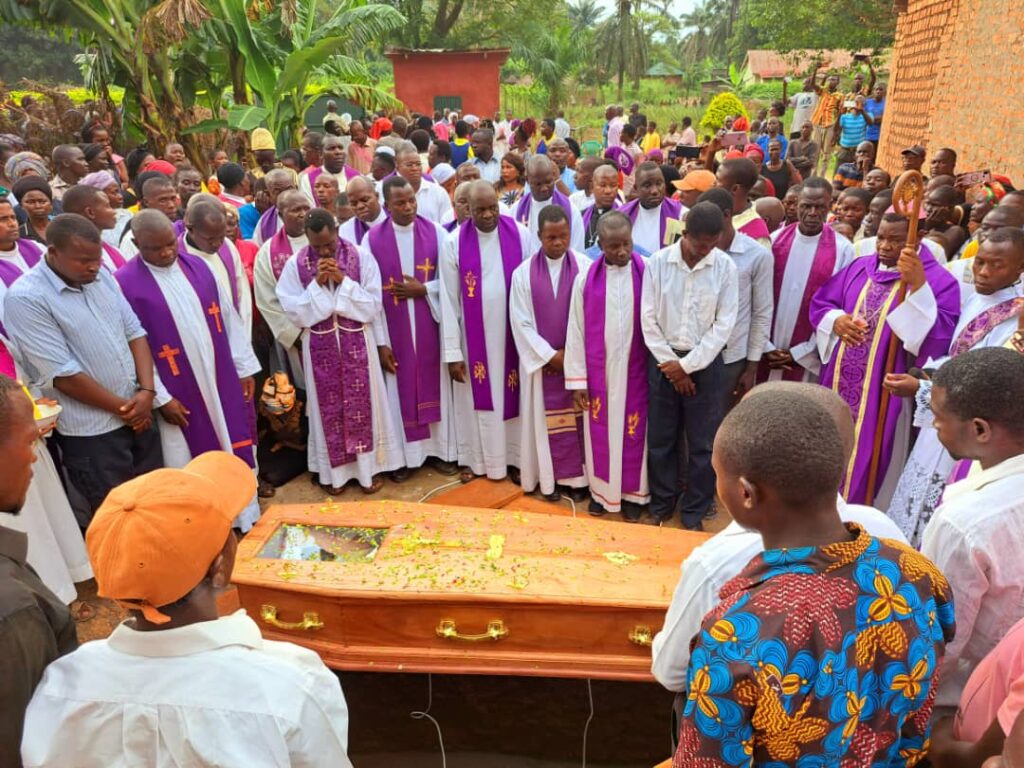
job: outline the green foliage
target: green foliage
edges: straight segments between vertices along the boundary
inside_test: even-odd
[[[8,83],[14,83],[24,79],[52,84],[65,83],[82,83],[82,77],[72,59],[75,54],[81,52],[81,46],[44,31],[6,25],[1,25],[0,30],[0,79]]]
[[[547,24],[557,26],[557,16],[565,9],[562,3],[542,2],[538,0],[516,0],[512,3],[489,0],[385,0],[408,21],[390,34],[391,41],[400,46],[415,48],[481,48],[509,46],[529,41],[534,30]]]
[[[68,97],[75,106],[81,106],[87,102],[98,98],[99,94],[83,87],[62,88],[61,90]],[[11,99],[18,104],[24,96],[31,96],[38,100],[44,97],[43,93],[31,90],[13,90],[8,92]],[[113,85],[110,89],[110,96],[115,104],[120,105],[124,97],[124,89]]]
[[[895,36],[896,14],[891,0],[756,0],[746,0],[741,8],[737,30],[749,29],[764,47],[783,52],[801,48],[859,50],[864,48],[881,49],[891,45]]]
[[[522,60],[526,69],[538,84],[544,88],[547,94],[546,110],[547,114],[552,114],[564,100],[569,75],[581,60],[584,52],[579,43],[579,37],[568,23],[556,28],[539,31],[529,45],[517,45],[513,50],[513,55]]]
[[[615,14],[600,24],[595,33],[594,43],[598,53],[598,59],[607,72],[616,74],[617,86],[617,98],[621,101],[626,75],[630,77],[636,90],[639,86],[639,82],[648,65],[648,39],[643,24],[633,12],[633,0],[616,0],[617,4]]]
[[[737,96],[730,92],[717,94],[709,104],[700,122],[702,128],[712,131],[717,131],[722,128],[726,117],[742,115],[746,117],[747,112],[743,104]]]

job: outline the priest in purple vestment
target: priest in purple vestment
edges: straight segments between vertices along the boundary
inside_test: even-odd
[[[820,382],[836,391],[849,404],[856,427],[857,442],[848,464],[841,492],[847,502],[887,507],[909,451],[912,403],[882,393],[890,345],[896,344],[893,373],[902,373],[948,351],[960,312],[959,288],[954,277],[936,261],[927,248],[919,246],[917,251],[905,247],[909,223],[905,217],[892,213],[884,216],[879,228],[875,254],[864,255],[833,276],[813,297],[809,311],[824,366]],[[872,454],[878,451],[877,466],[872,475]],[[901,292],[901,283],[906,285],[905,297]]]
[[[525,193],[515,207],[515,218],[530,232],[534,239],[534,247],[539,248],[538,230],[539,214],[545,207],[552,204],[561,207],[566,214],[570,230],[570,246],[576,253],[584,252],[584,229],[581,215],[571,204],[568,197],[557,189],[558,171],[553,161],[544,155],[533,155],[527,164],[527,179],[529,186],[529,191]]]

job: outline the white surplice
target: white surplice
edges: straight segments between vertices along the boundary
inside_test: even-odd
[[[521,445],[520,454],[521,485],[524,491],[531,492],[539,485],[542,493],[551,495],[555,490],[556,482],[550,449],[543,389],[544,367],[557,351],[538,333],[531,279],[531,266],[535,257],[531,257],[514,271],[510,299],[510,314],[513,334],[519,354],[521,391],[520,404]],[[562,269],[566,259],[575,260],[579,274],[584,274],[592,263],[590,259],[571,251],[558,259],[543,258],[547,267],[546,276],[551,282],[553,296],[558,294]],[[587,487],[585,470],[582,476],[558,479],[557,484],[575,488]]]
[[[227,293],[228,303],[233,306],[232,297],[237,291],[238,299],[237,311],[243,323],[247,337],[251,338],[252,330],[252,293],[242,261],[235,245],[229,240],[225,240],[231,254],[235,275],[235,281],[234,292],[232,288],[231,277],[221,258],[219,253],[206,253],[191,245],[186,237],[184,241],[187,252],[202,259],[212,271],[221,289]]]
[[[636,218],[632,230],[632,238],[635,250],[645,257],[649,257],[663,248],[661,229],[661,205],[650,209],[645,208],[638,204]]]
[[[0,525],[25,533],[28,537],[27,563],[38,573],[41,580],[62,602],[69,604],[77,598],[76,582],[82,582],[92,578],[93,574],[83,538],[55,467],[43,440],[38,440],[35,447],[37,459],[24,504],[18,516],[0,512]]]
[[[804,367],[803,382],[817,382],[821,367],[817,346],[817,339],[813,330],[808,340],[791,347],[792,335],[795,328],[821,235],[805,236],[797,228],[784,272],[773,319],[769,342],[766,347],[766,352],[778,349],[789,350],[796,364]],[[846,267],[854,258],[853,243],[836,233],[836,257],[832,275]],[[771,371],[768,381],[782,380],[783,371]],[[784,229],[772,234],[772,243]]]
[[[421,467],[428,457],[434,457],[444,461],[455,461],[457,457],[454,421],[452,417],[452,382],[442,358],[438,368],[440,385],[441,420],[430,425],[430,438],[411,442],[405,438],[397,375],[388,373],[384,374],[391,417],[394,424],[398,425],[404,452],[404,465],[410,468]],[[394,229],[403,274],[421,279],[423,270],[418,270],[417,265],[422,264],[424,257],[416,254],[414,244],[414,225],[402,226],[395,224]],[[440,323],[440,285],[438,264],[435,268],[435,278],[426,283],[427,299],[433,317]],[[415,350],[416,336],[415,304],[411,301],[405,301],[405,308],[408,313],[413,345]],[[433,222],[438,245],[438,257],[443,253],[448,233]],[[383,327],[385,342],[390,346],[391,342],[385,315],[382,310],[379,322]],[[383,294],[383,301],[394,301],[390,295]],[[396,361],[400,367],[404,363],[396,354]],[[364,246],[369,248],[369,241],[364,239]],[[439,326],[435,331],[440,334]]]
[[[619,512],[623,501],[646,505],[650,500],[647,473],[647,452],[645,443],[640,488],[637,492],[622,493],[622,469],[629,353],[632,344],[635,313],[640,313],[640,306],[635,307],[632,264],[619,267],[606,265],[605,333],[604,337],[609,445],[609,475],[607,483],[593,474],[593,454],[589,419],[584,418],[585,459],[591,496],[609,512]],[[574,286],[568,327],[565,362],[566,388],[574,390],[587,390],[586,344],[583,299],[583,290],[589,269],[594,269],[595,261],[578,276]]]
[[[299,182],[298,189],[306,195],[313,207],[320,207],[320,203],[316,195],[313,183],[308,173],[303,173],[299,175]],[[338,173],[332,173],[325,167],[321,167],[321,173],[318,177],[322,176],[333,177],[336,181],[341,192],[345,191],[349,180],[344,168]]]
[[[544,201],[536,201],[531,194],[530,205],[526,226],[532,238],[530,254],[536,253],[540,247],[540,242],[538,232],[538,220],[539,214],[545,207],[556,204],[552,197]],[[580,211],[571,206],[570,231],[570,250],[583,253],[585,249],[585,230]],[[513,208],[517,213],[519,204],[517,203]]]
[[[274,274],[270,254],[270,240],[261,246],[255,258],[253,283],[256,306],[275,338],[275,345],[273,367],[284,368],[286,361],[294,386],[300,389],[305,389],[305,381],[301,364],[301,352],[296,345],[302,331],[294,325],[284,312],[276,293],[277,279]],[[288,236],[293,255],[299,253],[308,243],[305,232],[297,237]]]
[[[356,232],[355,225],[358,220],[355,216],[339,226],[339,237],[347,241],[356,245],[364,245],[363,240],[368,229],[381,223],[387,218],[387,214],[382,207],[377,216],[373,221],[368,223],[368,227],[361,237],[357,237]]]
[[[182,342],[182,353],[189,362],[222,450],[232,452],[232,442],[220,397],[215,364],[215,350],[206,317],[206,310],[177,260],[170,267],[161,267],[146,263],[168,306]],[[218,282],[220,318],[228,339],[235,371],[239,379],[257,374],[261,367],[253,352],[249,335],[232,305],[230,293]],[[194,458],[181,428],[157,417],[165,466],[178,468],[183,467]],[[235,523],[244,533],[254,525],[260,514],[256,495],[236,519]]]
[[[920,427],[920,432],[900,477],[887,513],[904,532],[914,547],[919,546],[925,528],[940,500],[948,478],[956,463],[940,442],[932,421],[930,406],[931,384],[925,382],[918,391],[914,425]],[[985,311],[1003,302],[1022,295],[1021,285],[1017,284],[989,295],[972,293],[963,304],[961,315],[953,335],[955,341],[966,326]],[[1004,346],[1017,328],[1018,317],[1013,317],[993,328],[970,349]],[[951,358],[946,357],[925,362],[925,368],[938,368]]]
[[[295,325],[302,329],[302,358],[306,372],[307,412],[309,420],[308,467],[324,485],[339,488],[356,478],[361,486],[370,487],[376,474],[397,469],[403,465],[402,447],[387,407],[386,392],[377,346],[384,342],[378,320],[382,310],[380,273],[375,260],[364,249],[359,249],[360,263],[360,281],[346,277],[340,285],[321,286],[314,278],[304,287],[299,277],[297,258],[293,256],[287,262],[277,285],[277,293],[283,310]],[[363,324],[361,335],[367,349],[369,375],[373,450],[358,454],[355,460],[332,468],[318,402],[318,396],[310,350],[311,327],[336,315]],[[333,334],[340,348],[342,330],[336,329]]]
[[[478,286],[482,302],[487,358],[487,371],[501,373],[489,376],[493,411],[475,411],[470,379],[473,372],[472,362],[466,360],[467,353],[459,263],[459,229],[449,236],[441,261],[442,353],[444,363],[466,362],[466,383],[453,382],[453,396],[457,426],[458,461],[477,475],[486,475],[493,480],[506,477],[508,466],[518,467],[520,454],[520,430],[519,417],[504,421],[506,322],[507,291],[498,232],[483,233],[477,230],[481,257],[481,273]],[[531,254],[531,236],[522,225],[517,225],[522,260]]]

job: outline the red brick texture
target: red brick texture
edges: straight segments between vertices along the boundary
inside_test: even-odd
[[[906,10],[899,14],[886,113],[881,138],[879,165],[895,173],[901,168],[899,150],[919,142],[931,152],[947,145],[959,153],[958,171],[988,169],[1008,175],[1019,186],[1024,185],[1024,153],[1020,146],[1021,117],[1024,113],[1024,80],[1019,63],[1024,55],[1024,18],[1019,0],[909,0]]]

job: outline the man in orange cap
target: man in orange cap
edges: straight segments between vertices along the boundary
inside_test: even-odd
[[[696,169],[688,171],[683,178],[672,182],[673,187],[680,192],[679,198],[687,209],[693,207],[700,195],[715,185],[715,174],[708,170]]]
[[[87,765],[315,765],[352,767],[347,755],[348,713],[339,682],[315,653],[287,643],[262,640],[258,625],[241,610],[218,619],[216,597],[229,584],[237,547],[231,522],[256,492],[256,479],[246,462],[226,452],[207,452],[180,469],[158,469],[115,488],[97,512],[86,538],[100,596],[119,601],[131,614],[107,639],[90,643],[48,667],[26,714],[21,757],[30,766]]]
[[[21,765],[19,754],[24,714],[35,688],[48,664],[61,655],[77,648],[75,626],[67,607],[42,582],[36,573],[27,563],[28,542],[26,533],[0,525],[0,674],[3,682],[0,697],[0,765],[15,768]],[[32,402],[18,383],[0,374],[0,453],[4,458],[0,479],[0,511],[17,515],[25,502],[33,474],[32,468],[39,431],[33,418]]]

